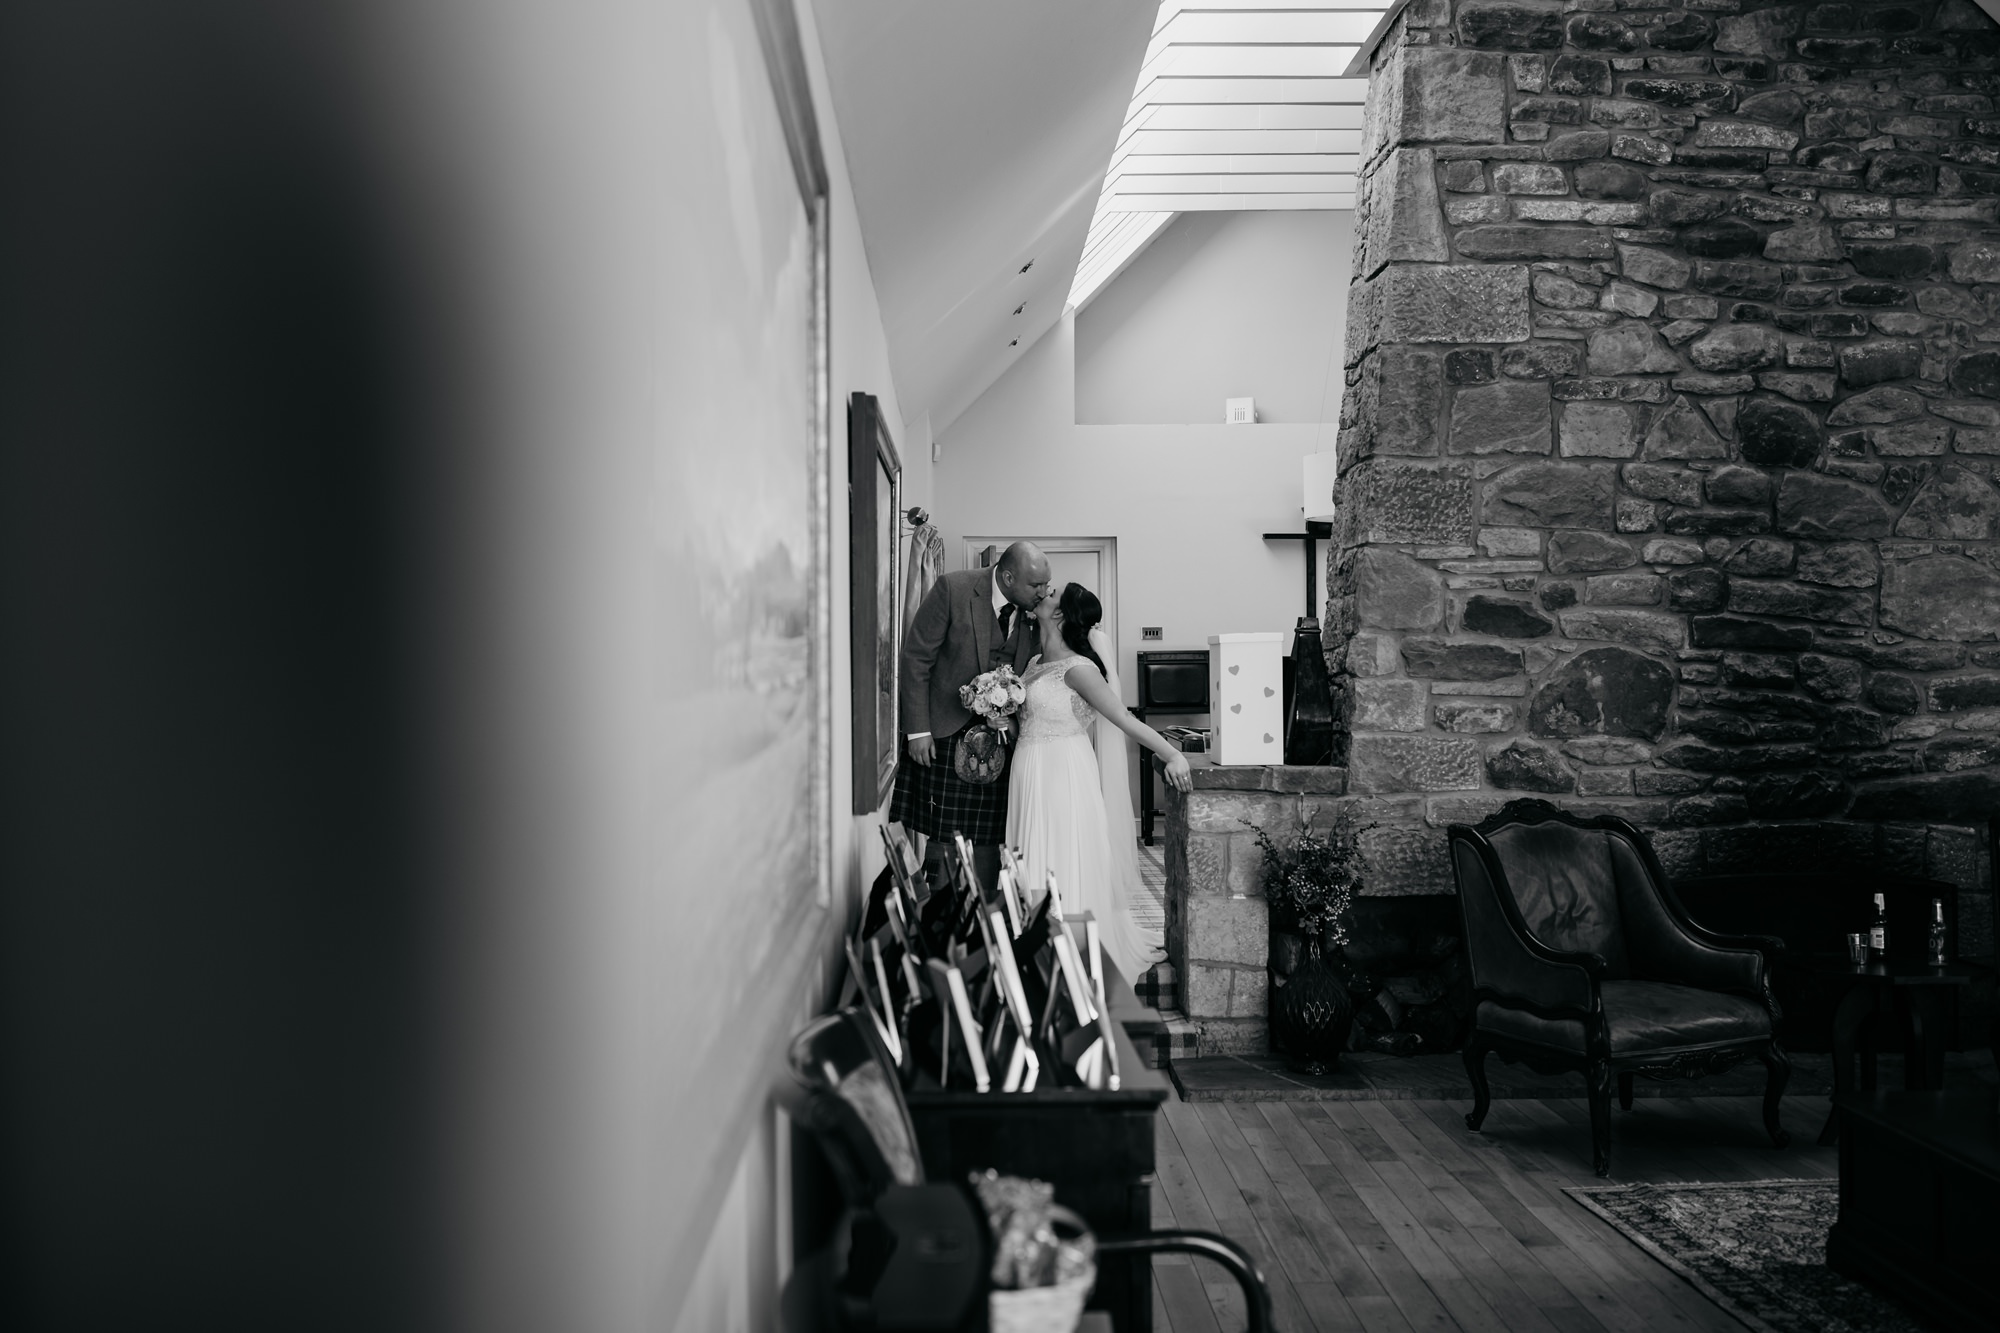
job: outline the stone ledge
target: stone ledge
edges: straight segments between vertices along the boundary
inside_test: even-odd
[[[1244,791],[1315,795],[1345,795],[1347,774],[1345,768],[1330,766],[1259,765],[1222,766],[1215,763],[1209,754],[1192,753],[1187,755],[1194,787],[1198,791]],[[1153,755],[1152,762],[1157,766],[1163,761]]]
[[[1268,1021],[1262,1018],[1205,1018],[1194,1020],[1198,1033],[1197,1042],[1202,1055],[1245,1055],[1268,1056],[1270,1043]]]

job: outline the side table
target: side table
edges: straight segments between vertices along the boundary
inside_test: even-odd
[[[1826,979],[1842,989],[1833,1018],[1833,1070],[1836,1095],[1875,1088],[1876,1053],[1861,1042],[1870,1021],[1894,1017],[1904,1029],[1905,1089],[1915,1091],[1941,1089],[1947,1028],[1953,988],[1967,985],[1986,971],[1977,965],[1958,963],[1941,966],[1897,961],[1857,964],[1843,956],[1814,955],[1800,961],[1801,970]],[[1822,1146],[1838,1142],[1839,1120],[1831,1112],[1817,1140]],[[1859,1079],[1854,1069],[1859,1056]]]
[[[1157,1111],[1172,1091],[1161,1072],[1146,1068],[1122,1025],[1113,1025],[1122,1075],[1120,1091],[1040,1086],[1032,1093],[978,1093],[967,1090],[912,1089],[906,1097],[927,1179],[962,1183],[970,1173],[988,1168],[1053,1184],[1057,1202],[1075,1210],[1101,1238],[1150,1233]],[[1090,1305],[1108,1313],[1117,1333],[1151,1333],[1153,1308],[1151,1255],[1119,1254],[1104,1257]]]
[[[1826,1241],[1827,1264],[1838,1273],[1894,1292],[1944,1328],[1965,1333],[1991,1333],[1994,1309],[2000,1308],[2000,1267],[1992,1262],[2000,1240],[2000,1133],[1996,1133],[1994,1091],[1848,1093],[1835,1098],[1835,1111],[1842,1119],[1839,1172],[1840,1214]]]

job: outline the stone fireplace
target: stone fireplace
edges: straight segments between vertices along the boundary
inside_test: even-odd
[[[1401,957],[1396,1003],[1451,984],[1432,925],[1456,925],[1445,831],[1525,794],[1630,819],[1648,832],[1670,876],[1820,867],[1932,876],[1957,885],[1961,954],[1993,954],[1993,870],[1988,821],[2000,810],[2000,28],[1972,3],[1774,5],[1713,0],[1649,7],[1618,0],[1412,0],[1373,52],[1360,182],[1325,639],[1341,727],[1338,769],[1209,770],[1171,814],[1169,944],[1205,1049],[1255,1049],[1263,1038],[1265,931],[1253,840],[1241,821],[1295,823],[1300,798],[1349,810],[1366,831],[1370,876],[1356,913],[1357,949]]]
[[[1413,0],[1372,55],[1347,343],[1336,536],[1329,555],[1326,643],[1343,722],[1348,794],[1371,823],[1377,894],[1450,894],[1444,831],[1524,793],[1629,818],[1649,832],[1670,874],[1824,865],[1933,875],[1958,885],[1963,952],[1992,953],[1992,872],[1984,828],[2000,804],[2000,31],[1973,3],[1769,5],[1720,0],[1642,7],[1625,0]]]

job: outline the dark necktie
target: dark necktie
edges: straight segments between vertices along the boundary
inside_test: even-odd
[[[1001,634],[1003,640],[1010,636],[1016,607],[1013,603],[1007,602],[1001,610],[999,619]]]

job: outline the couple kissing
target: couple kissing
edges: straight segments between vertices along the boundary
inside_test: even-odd
[[[936,875],[944,841],[959,832],[971,842],[981,884],[996,882],[1002,842],[1019,851],[1028,881],[1019,887],[1029,903],[1039,899],[1053,873],[1068,911],[1094,914],[1106,952],[1129,983],[1162,956],[1160,937],[1136,924],[1129,905],[1141,891],[1131,800],[1129,736],[1163,758],[1168,783],[1183,792],[1191,785],[1187,758],[1124,707],[1098,597],[1078,583],[1052,583],[1047,556],[1031,542],[1016,542],[990,568],[946,573],[921,602],[901,655],[901,716],[907,747],[899,765],[889,817],[927,838],[926,872]],[[979,720],[961,698],[961,688],[1002,665],[1019,674],[1024,691],[1015,740],[996,781],[969,781],[960,751]]]

